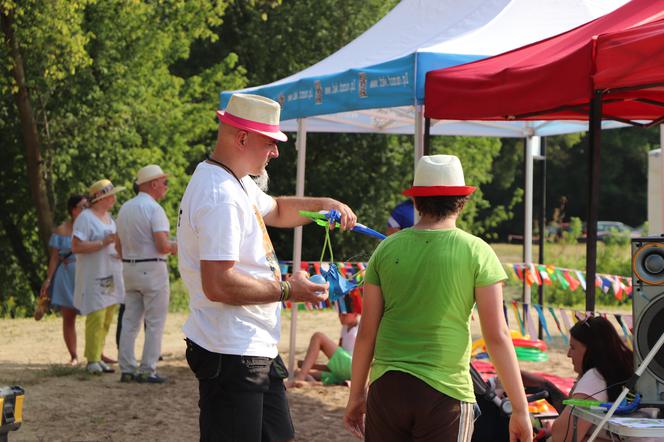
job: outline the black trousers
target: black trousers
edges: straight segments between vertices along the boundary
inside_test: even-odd
[[[201,442],[250,442],[287,441],[294,438],[294,430],[287,400],[283,379],[287,378],[288,372],[280,356],[275,358],[221,354],[208,351],[187,338],[186,360],[199,381],[200,437]]]

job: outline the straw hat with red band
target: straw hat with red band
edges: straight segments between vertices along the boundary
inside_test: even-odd
[[[217,115],[220,121],[242,130],[248,131],[261,134],[278,141],[287,141],[287,137],[284,133],[280,131],[279,123],[280,119],[280,105],[275,101],[265,97],[249,94],[233,94],[230,99],[226,108],[224,111],[217,111]]]
[[[413,186],[402,193],[407,196],[466,196],[472,194],[476,189],[476,187],[470,186],[466,186],[462,166],[457,156],[450,155],[431,155],[420,158],[415,171]]]

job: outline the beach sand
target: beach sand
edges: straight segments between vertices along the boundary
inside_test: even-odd
[[[24,422],[19,430],[9,434],[9,441],[148,441],[152,440],[183,441],[198,440],[198,398],[197,383],[184,358],[184,338],[181,329],[187,314],[169,314],[164,337],[162,352],[164,359],[159,365],[159,373],[169,378],[165,385],[127,384],[119,382],[119,373],[96,376],[88,375],[82,367],[72,368],[67,366],[68,355],[62,338],[60,318],[50,315],[38,323],[31,319],[0,320],[0,385],[20,385],[25,389]],[[345,385],[291,389],[288,394],[297,440],[338,442],[356,440],[343,429],[342,418],[349,390]],[[336,313],[332,311],[299,311],[298,316],[296,358],[302,359],[313,331],[322,331],[337,340],[340,327]],[[522,362],[522,368],[533,371],[543,371],[561,376],[573,376],[570,361],[565,357],[566,347],[561,338],[557,336],[548,352],[549,362]],[[283,312],[282,337],[279,347],[283,358],[288,363],[290,312]],[[117,354],[115,343],[115,323],[106,341],[105,353],[115,358]],[[77,320],[78,354],[83,356],[84,317]],[[479,336],[479,324],[473,320],[473,336]],[[141,352],[143,334],[137,341],[137,355]]]

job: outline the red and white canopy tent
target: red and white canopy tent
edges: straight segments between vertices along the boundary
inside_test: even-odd
[[[664,0],[634,0],[611,13],[565,33],[500,55],[463,65],[429,72],[426,77],[425,94],[425,117],[436,120],[572,120],[586,119],[590,121],[590,145],[588,202],[588,233],[586,267],[586,310],[594,311],[595,303],[596,249],[597,217],[599,194],[599,165],[601,130],[601,120],[615,120],[641,126],[655,125],[664,121]]]

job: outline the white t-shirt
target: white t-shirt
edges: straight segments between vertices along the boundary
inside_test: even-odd
[[[122,254],[124,259],[141,259],[164,258],[167,256],[158,252],[156,247],[153,232],[169,232],[170,226],[164,210],[151,195],[141,192],[137,196],[124,203],[119,212],[117,221],[118,231],[122,247]]]
[[[76,255],[76,270],[74,294],[74,306],[84,315],[112,305],[124,302],[124,284],[122,276],[122,264],[116,253],[114,242],[96,252],[80,254]],[[116,226],[112,218],[110,224],[103,223],[90,209],[85,209],[76,219],[73,226],[73,235],[83,241],[97,241],[102,240],[109,234],[116,232]]]
[[[601,402],[608,402],[608,394],[606,390],[607,386],[606,381],[597,369],[593,368],[589,370],[578,380],[569,395],[579,393],[589,396]],[[654,442],[662,438],[639,437],[627,437],[623,436],[620,440],[626,442]],[[600,434],[600,438],[610,439],[612,438],[604,429]],[[646,417],[638,411],[634,414],[629,415],[629,417]],[[590,436],[590,432],[586,434]]]
[[[597,369],[593,368],[589,370],[577,381],[570,394],[583,394],[591,397],[599,401],[604,402],[608,402],[608,394],[606,390],[607,386],[606,381]]]
[[[280,314],[281,304],[277,302],[259,305],[234,306],[210,301],[202,291],[200,260],[221,261],[236,261],[234,269],[257,279],[280,280],[281,276],[277,259],[262,218],[276,206],[275,200],[260,190],[250,177],[242,178],[242,186],[235,177],[219,166],[201,161],[194,172],[181,201],[177,230],[179,270],[190,295],[190,315],[183,328],[185,335],[197,344],[211,352],[239,355],[276,357],[280,330]]]
[[[341,344],[342,348],[352,355],[354,348],[358,330],[359,328],[359,324],[349,328],[349,326],[345,325],[342,326],[341,335]]]

